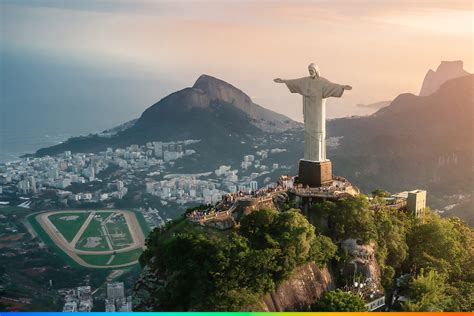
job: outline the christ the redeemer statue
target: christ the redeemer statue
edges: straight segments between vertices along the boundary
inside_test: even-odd
[[[304,135],[304,160],[307,164],[311,162],[316,162],[320,165],[324,162],[328,161],[326,157],[326,146],[325,141],[326,133],[325,122],[326,118],[325,103],[325,99],[329,97],[341,97],[345,90],[351,90],[352,86],[332,83],[326,79],[321,77],[318,67],[313,63],[308,66],[310,76],[297,79],[292,79],[288,80],[278,78],[273,80],[278,83],[285,83],[292,94],[297,93],[303,96]],[[330,163],[329,164],[329,175],[332,179]],[[319,175],[327,171],[319,169]],[[300,161],[300,173],[302,172]],[[303,176],[299,174],[300,179]]]

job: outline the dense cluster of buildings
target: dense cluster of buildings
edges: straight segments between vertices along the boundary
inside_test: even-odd
[[[92,294],[90,286],[80,286],[73,289],[69,289],[62,291],[64,298],[65,303],[63,308],[63,312],[91,312],[93,305],[93,301]]]
[[[59,294],[63,295],[64,303],[63,312],[91,312],[93,307],[93,293],[90,286],[80,286],[76,288],[59,290]],[[132,312],[132,296],[125,296],[124,282],[115,282],[113,283],[107,283],[105,303],[105,312]]]
[[[248,192],[257,190],[259,186],[258,177],[261,185],[269,184],[272,178],[263,176],[275,170],[289,168],[275,163],[268,165],[264,163],[269,155],[287,151],[279,148],[258,150],[254,154],[244,155],[239,168],[234,169],[229,165],[219,166],[216,170],[200,174],[166,174],[166,168],[173,166],[176,159],[195,154],[195,150],[186,148],[199,140],[186,140],[177,142],[150,142],[142,146],[132,145],[126,148],[111,148],[99,153],[72,153],[68,151],[53,157],[48,156],[23,159],[6,163],[0,165],[0,202],[4,202],[1,197],[2,191],[11,193],[16,192],[25,196],[38,194],[45,190],[55,190],[57,197],[66,205],[68,200],[76,203],[89,202],[105,202],[111,199],[121,199],[127,194],[129,185],[145,183],[146,192],[160,198],[163,205],[170,203],[184,204],[193,203],[217,203],[226,192]],[[98,174],[113,164],[122,172],[119,180],[108,176],[98,178]],[[88,189],[88,185],[78,186],[73,192],[68,188],[74,184],[87,184],[93,182],[94,188]],[[147,172],[144,180],[143,171]],[[82,192],[77,192],[79,187]]]
[[[96,175],[108,167],[113,158],[104,153],[97,154],[72,154],[69,150],[62,154],[54,157],[26,158],[21,160],[10,162],[0,165],[0,179],[3,190],[16,188],[20,194],[27,195],[33,195],[40,192],[45,189],[50,188],[57,189],[59,193],[64,189],[75,183],[82,184],[97,180]],[[71,199],[78,200],[88,200],[112,197],[122,198],[127,191],[122,182],[116,182],[115,186],[107,196],[94,196],[89,192],[85,192],[70,196]]]
[[[164,226],[166,223],[166,221],[170,221],[171,219],[170,218],[164,219],[157,208],[153,208],[149,207],[148,208],[144,207],[139,207],[138,210],[144,217],[146,221],[150,227],[151,228]]]
[[[163,204],[174,202],[181,204],[193,203],[212,204],[219,202],[224,194],[241,192],[248,193],[258,190],[259,186],[257,179],[263,177],[273,171],[280,169],[289,169],[274,162],[271,167],[263,164],[263,160],[268,158],[269,152],[273,154],[281,152],[286,150],[276,148],[276,149],[256,151],[256,155],[245,155],[242,160],[240,169],[234,169],[229,165],[222,165],[212,172],[197,174],[171,174],[166,176],[160,181],[149,179],[146,183],[146,192],[160,198]],[[266,177],[261,181],[260,185],[271,185],[271,177]],[[247,174],[241,176],[238,174]]]
[[[125,296],[124,282],[115,282],[113,283],[107,283],[107,297],[105,300],[105,312],[132,312],[132,296]]]
[[[168,143],[156,142],[148,143],[144,146],[132,145],[124,149],[120,148],[115,149],[109,148],[104,152],[96,153],[77,153],[73,154],[69,151],[53,157],[48,156],[33,158],[27,158],[0,164],[0,195],[5,191],[12,192],[16,191],[23,195],[33,195],[40,192],[44,189],[56,189],[59,197],[77,201],[103,201],[112,198],[121,199],[127,192],[127,188],[122,180],[111,183],[105,183],[102,192],[80,192],[75,194],[63,190],[73,184],[81,184],[104,180],[96,178],[98,174],[112,164],[131,173],[137,170],[144,169],[155,166],[164,168],[166,164],[187,155],[192,155],[196,151],[184,147],[197,141],[195,140],[187,140],[182,142],[172,142]]]
[[[74,183],[86,183],[95,179],[95,175],[106,168],[108,164],[107,161],[100,159],[93,154],[78,154],[72,155],[70,151],[66,151],[61,155],[54,157],[29,158],[7,163],[2,167],[3,183],[7,185],[14,182],[21,194],[33,194],[38,192],[44,187],[51,187],[60,189],[64,189]]]
[[[183,204],[195,202],[216,203],[220,198],[223,192],[217,188],[221,185],[214,180],[202,179],[204,180],[199,179],[199,176],[191,175],[177,175],[179,176],[164,179],[160,181],[154,181],[154,180],[146,182],[146,192],[160,198],[163,204],[167,204],[169,202],[175,202],[179,204]]]

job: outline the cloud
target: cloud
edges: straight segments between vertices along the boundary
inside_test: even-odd
[[[474,20],[474,13],[471,11],[456,9],[447,9],[433,8],[431,9],[420,10],[416,12],[390,13],[379,16],[373,19],[376,21],[387,23],[400,26],[414,30],[437,33],[444,33],[456,35],[463,34],[472,34],[472,23]]]
[[[347,112],[348,104],[369,103],[393,98],[400,92],[417,92],[427,69],[436,67],[440,60],[463,59],[467,69],[472,68],[472,34],[466,33],[465,24],[470,18],[465,1],[340,1],[302,1],[298,2],[278,1],[107,1],[18,1],[5,0],[0,3],[2,13],[1,24],[1,49],[21,51],[36,57],[93,69],[99,72],[105,69],[115,69],[132,76],[145,74],[174,82],[176,87],[189,86],[201,73],[208,73],[228,81],[252,95],[260,96],[261,104],[296,118],[302,117],[299,99],[273,84],[271,79],[277,76],[292,78],[306,75],[306,64],[314,61],[320,65],[323,75],[334,81],[352,84],[355,89],[342,100],[332,100],[327,115],[340,116]]]

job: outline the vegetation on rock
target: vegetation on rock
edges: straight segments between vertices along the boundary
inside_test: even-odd
[[[251,213],[243,219],[239,229],[229,232],[219,232],[196,227],[184,230],[187,225],[180,222],[169,225],[165,229],[153,231],[148,241],[148,249],[141,258],[141,263],[152,266],[164,281],[164,285],[157,288],[153,296],[153,309],[170,311],[191,310],[237,310],[257,308],[263,294],[274,290],[277,284],[288,277],[296,267],[312,261],[322,265],[335,256],[337,248],[328,237],[316,234],[313,226],[296,210],[281,212],[265,209]],[[181,229],[176,228],[181,225]]]
[[[402,293],[410,300],[402,307],[407,310],[435,310],[466,311],[473,310],[474,284],[474,233],[472,228],[458,218],[442,218],[438,215],[427,210],[423,217],[416,219],[404,212],[396,210],[391,210],[383,205],[377,210],[371,210],[370,205],[366,197],[361,196],[334,202],[325,202],[314,205],[312,211],[318,214],[320,218],[313,224],[336,243],[347,238],[360,238],[364,243],[375,242],[377,246],[376,253],[377,260],[382,272],[381,283],[385,290],[388,298],[391,298],[395,285],[395,279],[403,275],[410,275],[410,281]],[[441,280],[446,283],[446,287],[439,287],[435,292],[433,284],[442,283]],[[341,276],[345,282],[350,282],[347,277]],[[378,192],[373,195],[383,194]],[[379,199],[377,203],[383,201]]]
[[[311,308],[312,311],[323,312],[363,312],[367,310],[364,300],[360,296],[353,294],[349,292],[345,292],[339,289],[334,290],[326,292]]]
[[[334,202],[326,201],[312,206],[311,224],[292,203],[288,203],[282,212],[266,209],[256,211],[244,217],[236,229],[224,231],[194,225],[183,219],[153,231],[148,240],[148,248],[139,260],[152,269],[162,283],[153,290],[153,310],[179,311],[184,310],[259,310],[263,295],[274,290],[281,281],[288,279],[296,268],[310,262],[315,262],[321,267],[329,263],[338,281],[335,287],[342,287],[355,281],[354,275],[345,275],[340,267],[350,261],[351,254],[341,247],[336,246],[348,239],[354,239],[375,249],[375,258],[371,262],[381,274],[379,282],[386,291],[387,303],[395,295],[404,295],[408,300],[400,305],[403,310],[418,311],[466,311],[473,310],[474,285],[474,236],[472,228],[458,218],[444,219],[428,210],[423,217],[415,219],[409,214],[399,210],[392,210],[385,206],[382,199],[376,197],[377,209],[366,196],[361,195],[356,197],[343,199]],[[365,310],[364,300],[359,296],[338,290],[327,293],[313,306],[315,310],[328,311],[356,311]],[[402,286],[395,281],[402,276],[408,281]]]
[[[446,276],[435,271],[436,270],[431,270],[425,273],[422,269],[420,274],[411,280],[409,286],[408,295],[410,299],[402,304],[402,308],[406,311],[428,311],[432,312],[439,311],[443,311],[448,307],[451,300],[447,293]]]

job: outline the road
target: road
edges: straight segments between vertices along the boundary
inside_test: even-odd
[[[92,211],[88,217],[78,231],[74,237],[70,244],[72,248],[75,248],[77,243],[84,232],[87,228],[90,223],[94,217],[96,213],[95,211]],[[49,214],[47,217],[48,222],[50,222],[49,219]]]

